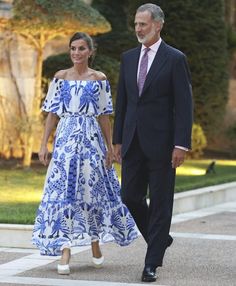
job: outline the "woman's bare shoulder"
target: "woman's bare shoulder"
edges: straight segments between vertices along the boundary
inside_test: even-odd
[[[93,76],[95,81],[96,80],[106,80],[107,78],[105,74],[103,72],[95,70],[92,70]]]
[[[64,69],[66,70],[60,70],[55,73],[54,77],[60,79],[65,79],[69,69]]]

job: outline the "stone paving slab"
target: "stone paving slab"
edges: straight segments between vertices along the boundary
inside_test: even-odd
[[[14,277],[8,279],[5,276],[4,281],[8,283],[9,280],[12,280],[17,281],[17,285],[44,286],[138,286],[141,284],[132,283],[130,284],[113,282],[99,281],[72,280],[58,279],[54,279],[46,278],[48,279],[42,278],[40,278]],[[158,284],[158,286],[168,286],[166,285],[162,285]]]
[[[5,283],[4,281],[2,284],[0,280],[0,286],[19,286],[19,284]],[[36,286],[45,286],[43,285],[33,285]],[[79,285],[78,284],[78,286],[79,286]]]
[[[2,251],[0,253],[0,265],[8,262],[13,261],[20,258],[25,256],[29,254],[27,252],[25,253],[10,253]]]
[[[236,241],[217,241],[193,239],[175,238],[173,246],[167,250],[163,267],[160,268],[158,281],[153,285],[192,286],[233,286],[236,281],[236,256],[231,253],[235,253],[236,245]],[[58,276],[56,272],[56,262],[50,264],[46,267],[41,267],[22,273],[17,276],[34,277],[39,277],[70,280],[105,281],[125,283],[134,283],[141,284],[140,278],[143,265],[145,242],[140,238],[131,246],[126,249],[122,250],[117,247],[113,244],[106,244],[102,249],[107,262],[102,269],[95,269],[91,266],[90,259],[90,251],[84,252],[82,257],[81,254],[74,255],[71,265],[72,274],[68,276]],[[173,281],[178,281],[178,284],[174,284]]]
[[[231,253],[235,253],[236,245],[236,241],[215,241],[200,239],[193,239],[175,238],[175,244],[171,250],[167,253],[164,266],[160,273],[160,278],[158,282],[163,284],[177,286],[231,286],[235,286],[236,276],[236,257]],[[175,281],[179,281],[175,285]]]
[[[174,239],[173,245],[167,250],[163,267],[158,269],[159,279],[150,285],[167,286],[236,286],[236,240],[235,229],[236,201],[231,203],[220,205],[213,208],[176,216],[173,219],[172,232]],[[39,256],[38,251],[33,250],[25,256],[24,249],[7,249],[4,251],[9,251],[9,256],[14,253],[24,255],[15,260],[15,264],[11,262],[0,265],[0,286],[18,286],[23,285],[34,286],[136,286],[144,284],[140,280],[143,265],[146,246],[142,237],[139,237],[134,243],[127,247],[120,247],[113,243],[102,245],[102,251],[105,257],[105,263],[103,269],[96,269],[92,267],[91,260],[91,249],[86,247],[81,250],[74,248],[71,263],[71,275],[67,276],[61,276],[56,273],[56,269],[57,261],[52,258],[43,257]]]
[[[3,282],[2,284],[0,281],[0,286],[19,286],[19,284],[15,284],[9,283],[11,284]],[[35,285],[38,286],[44,286],[42,285]]]
[[[140,237],[133,243],[127,247],[121,247],[113,243],[108,243],[100,247],[105,258],[104,268],[97,269],[92,266],[91,259],[91,251],[89,250],[85,251],[85,252],[73,255],[70,263],[71,273],[69,276],[59,276],[60,279],[70,279],[75,280],[79,279],[84,280],[100,281],[102,280],[107,281],[131,283],[135,283],[140,282],[140,274],[142,270],[143,266],[144,257],[145,251],[145,244],[144,240]],[[46,266],[27,271],[18,276],[42,277],[41,276],[55,279],[59,277],[56,271],[57,262],[54,262]]]
[[[186,222],[175,224],[171,226],[171,231],[176,232],[189,232],[196,233],[194,232],[209,234],[233,235],[236,235],[236,212],[220,212],[222,213],[207,216],[195,219],[190,220]]]

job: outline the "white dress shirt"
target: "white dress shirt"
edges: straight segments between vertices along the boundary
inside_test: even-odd
[[[161,43],[162,39],[160,38],[158,41],[148,48],[151,49],[148,52],[148,61],[147,74],[149,70],[156,54]],[[144,51],[147,47],[142,44],[139,60],[138,68],[137,73],[137,82],[138,80],[138,76],[140,68],[141,59],[144,53]]]
[[[147,56],[148,54],[148,61],[147,74],[152,64],[156,54],[160,46],[162,40],[161,37],[158,41],[149,47],[150,51],[149,49]],[[137,81],[138,83],[138,78],[140,67],[141,59],[144,53],[144,51],[147,47],[146,46],[142,44],[141,50],[139,58],[138,68],[137,73]],[[182,146],[176,146],[174,147],[182,150],[187,151],[188,151],[188,149]]]

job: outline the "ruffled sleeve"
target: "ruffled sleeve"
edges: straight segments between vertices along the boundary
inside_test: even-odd
[[[100,82],[101,86],[101,91],[99,96],[98,107],[98,115],[102,115],[109,114],[113,113],[113,109],[111,91],[110,85],[108,81],[109,80],[103,80]]]
[[[45,99],[42,106],[42,110],[46,112],[51,112],[56,114],[60,117],[62,115],[63,111],[63,100],[62,91],[63,83],[63,79],[60,79],[54,78],[51,82]]]

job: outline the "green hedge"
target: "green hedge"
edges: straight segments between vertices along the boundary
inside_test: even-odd
[[[205,149],[207,145],[207,140],[205,135],[200,125],[196,124],[193,124],[192,133],[192,148],[190,152],[188,152],[188,158],[196,159],[200,158],[203,154],[204,147]]]

